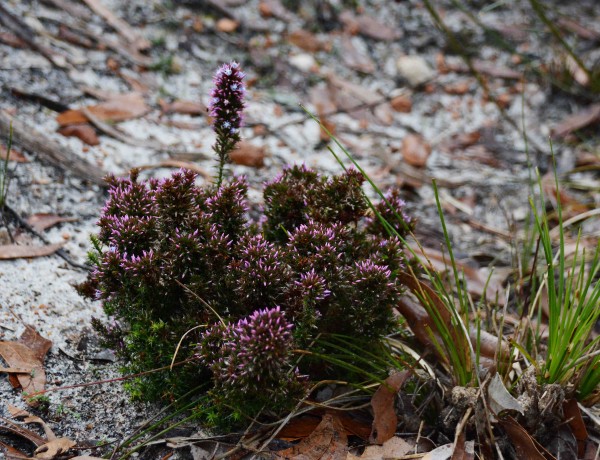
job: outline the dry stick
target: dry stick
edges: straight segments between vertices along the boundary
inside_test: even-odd
[[[159,150],[163,147],[155,143],[140,139],[137,139],[129,135],[128,135],[106,123],[101,120],[96,116],[86,107],[81,107],[79,110],[94,126],[104,133],[126,144],[133,146],[150,148],[151,149]]]
[[[49,48],[38,43],[35,39],[35,32],[22,20],[17,16],[13,14],[0,2],[0,23],[22,40],[28,44],[32,49],[38,52],[54,66],[60,69],[67,69],[71,67],[67,62],[60,62],[58,58],[65,58]]]
[[[30,225],[13,209],[9,206],[5,204],[4,206],[4,210],[9,212],[18,223],[22,227],[35,236],[40,239],[46,244],[51,244],[49,240],[43,235]],[[82,269],[86,271],[91,271],[91,267],[87,265],[81,264],[71,259],[64,249],[60,248],[55,253],[69,264],[75,267]]]
[[[81,179],[106,188],[102,173],[98,172],[98,167],[80,158],[69,148],[61,145],[42,132],[26,124],[19,119],[10,117],[5,111],[0,110],[0,133],[8,133],[12,121],[13,133],[13,143],[18,144],[26,150],[36,154],[40,154],[53,165],[61,169],[65,169]]]
[[[142,50],[149,49],[151,46],[150,42],[142,36],[126,22],[117,16],[99,0],[83,0],[84,3],[93,11],[100,16],[121,36],[138,50]]]
[[[51,392],[84,387],[103,384],[108,383],[112,383],[125,380],[142,376],[161,371],[170,369],[170,366],[165,366],[160,368],[159,368],[134,374],[127,375],[122,377],[78,384],[66,386],[49,388],[50,389],[43,390],[27,395],[27,398],[31,398]],[[176,366],[184,364],[192,360],[193,359],[188,359],[175,363]]]

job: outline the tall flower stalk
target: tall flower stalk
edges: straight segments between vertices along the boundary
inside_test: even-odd
[[[217,136],[213,149],[217,155],[218,159],[217,188],[222,184],[225,164],[229,161],[229,154],[240,140],[239,131],[242,124],[242,112],[245,106],[244,102],[245,88],[243,81],[245,74],[240,70],[238,62],[231,62],[220,67],[214,77],[214,87],[211,93],[211,99],[209,105],[209,112],[213,120],[213,128]]]

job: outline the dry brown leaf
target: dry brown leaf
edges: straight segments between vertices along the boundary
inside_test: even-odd
[[[13,161],[19,163],[27,163],[28,161],[26,157],[21,153],[13,148],[11,148],[11,149],[8,160]],[[2,160],[6,159],[6,147],[1,145],[0,146],[0,160]]]
[[[25,393],[34,393],[43,390],[46,382],[45,373],[42,362],[38,359],[35,353],[29,347],[17,342],[0,342],[0,356],[7,362],[10,367],[25,368],[32,368],[31,374],[10,374],[11,378],[10,381],[13,387],[21,387]]]
[[[235,32],[239,26],[239,22],[235,20],[227,18],[221,18],[221,19],[217,21],[216,26],[217,28],[220,32],[229,33]]]
[[[443,86],[443,90],[448,94],[455,95],[463,95],[469,92],[471,85],[470,81],[465,80],[453,83]]]
[[[69,217],[62,217],[57,215],[46,213],[39,213],[29,216],[25,221],[32,227],[39,232],[41,232],[56,225],[60,223],[67,222],[74,222],[78,220],[77,218]]]
[[[578,457],[581,458],[585,456],[586,443],[589,438],[588,432],[576,399],[568,399],[563,404],[563,408],[565,419],[568,420],[568,424],[578,444]]]
[[[352,41],[352,38],[348,35],[344,35],[341,40],[342,50],[342,59],[346,66],[357,71],[368,74],[375,72],[375,63],[368,55],[356,48]]]
[[[316,52],[330,48],[315,36],[315,35],[308,31],[303,29],[299,29],[290,33],[287,37],[287,39],[289,42],[302,49],[309,52]]]
[[[198,116],[207,114],[207,109],[205,105],[201,103],[192,101],[182,100],[178,100],[168,103],[162,100],[159,103],[162,112],[166,114],[174,113],[190,115],[191,116]]]
[[[73,124],[60,127],[57,131],[60,134],[66,137],[76,137],[86,144],[91,146],[95,146],[100,144],[100,142],[95,129],[90,125],[86,123],[79,123],[77,124]]]
[[[410,95],[400,95],[393,98],[390,102],[392,109],[398,112],[405,113],[410,113],[412,110],[412,101]]]
[[[264,160],[266,156],[266,148],[263,146],[257,146],[246,141],[242,141],[237,144],[235,149],[229,154],[231,161],[235,164],[259,168],[264,166]]]
[[[288,449],[274,453],[274,457],[280,459],[315,460],[345,460],[347,456],[347,437],[344,431],[341,421],[335,415],[325,414],[319,424],[312,433],[298,444]]]
[[[431,153],[431,146],[421,135],[409,133],[405,136],[402,142],[401,150],[404,161],[409,164],[416,167],[424,167]]]
[[[0,453],[4,453],[6,460],[30,460],[30,456],[23,452],[1,441],[0,442]]]
[[[141,94],[137,92],[122,94],[96,105],[86,107],[95,117],[102,121],[111,122],[115,122],[127,120],[140,117],[147,113],[150,109],[144,100]],[[85,123],[89,120],[82,111],[77,109],[74,109],[63,112],[57,116],[56,121],[62,126]]]
[[[556,460],[554,456],[552,455],[541,445],[515,420],[511,417],[508,416],[500,420],[500,425],[503,427],[511,441],[514,448],[519,459],[536,460]]]
[[[67,438],[56,438],[41,446],[36,449],[34,453],[34,458],[42,460],[51,460],[56,458],[60,455],[66,452],[70,449],[77,445],[75,442]]]
[[[44,338],[31,327],[27,325],[25,330],[17,342],[0,342],[0,355],[10,367],[22,369],[32,369],[30,374],[17,373],[9,374],[9,380],[13,387],[20,387],[29,394],[43,390],[46,382],[45,374],[43,363],[46,353],[50,349],[52,342]],[[35,405],[35,402],[27,401],[31,406]]]
[[[57,438],[50,426],[45,423],[40,417],[35,416],[24,410],[8,404],[8,410],[12,417],[17,419],[19,418],[23,418],[25,423],[35,423],[41,425],[48,441],[54,440]]]
[[[568,116],[551,129],[553,138],[563,138],[575,131],[596,123],[600,120],[600,103],[596,103],[588,107],[582,111],[576,114]]]
[[[372,431],[370,441],[377,444],[382,444],[392,438],[395,433],[398,421],[395,411],[395,405],[394,403],[397,393],[410,375],[409,370],[395,373],[387,378],[383,384],[382,383],[371,399],[371,404],[374,416]]]
[[[65,243],[58,243],[56,244],[51,244],[43,246],[38,246],[18,245],[14,244],[8,245],[0,245],[0,260],[4,260],[24,258],[33,258],[47,256],[52,254],[61,248]]]
[[[382,23],[373,17],[365,14],[363,14],[356,16],[350,10],[345,10],[340,15],[340,19],[349,33],[353,34],[360,33],[360,34],[373,39],[383,41],[392,41],[402,37],[402,30],[398,28],[393,28]]]

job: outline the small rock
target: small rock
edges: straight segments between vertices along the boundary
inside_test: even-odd
[[[290,57],[289,61],[291,65],[304,72],[310,72],[312,69],[317,67],[316,61],[312,55],[305,53],[301,53]]]
[[[410,86],[415,87],[421,85],[430,80],[435,76],[435,72],[427,63],[424,58],[414,55],[412,56],[403,56],[397,59],[397,67],[400,74],[403,78],[407,80]]]

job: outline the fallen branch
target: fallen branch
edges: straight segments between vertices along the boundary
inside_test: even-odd
[[[81,179],[106,188],[102,173],[98,167],[80,158],[69,148],[61,145],[45,134],[26,124],[22,121],[12,117],[4,111],[0,109],[0,133],[5,136],[9,133],[12,123],[13,142],[20,145],[24,149],[43,156],[51,164],[61,169],[65,169]]]

